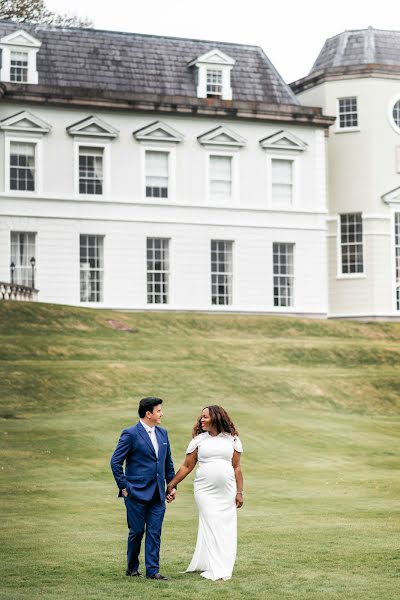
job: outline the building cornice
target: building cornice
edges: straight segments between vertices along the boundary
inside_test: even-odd
[[[304,107],[296,105],[282,104],[274,104],[236,100],[227,100],[181,96],[142,94],[135,94],[128,92],[102,91],[84,88],[74,88],[68,87],[2,83],[0,87],[0,98],[4,101],[20,102],[49,106],[80,107],[96,109],[106,109],[133,110],[139,112],[155,112],[213,117],[219,117],[267,121],[286,122],[327,128],[332,125],[335,119],[324,115],[320,107]]]
[[[351,79],[374,78],[400,80],[400,67],[397,65],[361,64],[363,65],[354,65],[333,67],[313,72],[306,76],[289,84],[293,92],[297,94],[329,81],[333,81]]]

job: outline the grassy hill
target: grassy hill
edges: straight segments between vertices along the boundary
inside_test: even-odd
[[[0,302],[0,492],[2,550],[0,599],[104,599],[116,596],[149,598],[205,598],[293,600],[393,600],[398,597],[400,558],[397,545],[399,525],[400,324],[327,321],[257,316],[135,313],[122,313],[47,305]],[[196,575],[181,574],[189,562],[196,538],[197,518],[190,479],[181,484],[177,501],[168,507],[163,533],[162,570],[171,577],[166,584],[124,578],[126,525],[123,507],[117,499],[108,461],[123,427],[135,423],[138,398],[155,394],[165,399],[163,425],[169,429],[176,466],[180,465],[195,417],[206,404],[217,403],[228,409],[238,426],[244,446],[245,505],[239,514],[238,557],[232,581],[221,583],[205,582]]]

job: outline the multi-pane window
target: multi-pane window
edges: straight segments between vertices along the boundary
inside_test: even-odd
[[[274,306],[281,307],[288,307],[293,306],[294,302],[294,243],[278,243],[273,243],[273,298]]]
[[[339,128],[343,128],[358,127],[357,97],[346,97],[344,98],[339,98]]]
[[[286,206],[291,206],[293,199],[293,160],[281,159],[272,159],[272,200],[274,204]]]
[[[11,51],[10,56],[10,82],[19,82],[24,83],[28,81],[28,53],[21,51]]]
[[[82,234],[80,237],[80,302],[103,302],[104,263],[104,252],[103,248],[104,244],[104,237],[97,235],[90,235]]]
[[[340,215],[341,254],[342,274],[363,273],[363,240],[362,217],[361,213],[350,213]]]
[[[169,153],[161,151],[148,151],[146,153],[146,197],[157,198],[168,198],[168,179],[169,167],[168,163],[169,159]]]
[[[32,266],[32,258],[36,259],[36,246],[35,242],[36,234],[28,232],[11,232],[11,279],[15,284],[24,285],[29,287],[33,287],[35,265]]]
[[[147,302],[150,304],[167,304],[169,295],[169,240],[162,238],[147,238]]]
[[[104,148],[96,147],[89,147],[79,146],[79,194],[100,195],[103,193],[103,162]]]
[[[395,214],[395,266],[396,274],[395,272],[396,278],[396,309],[400,311],[400,211]]]
[[[228,305],[232,304],[232,252],[233,242],[222,240],[211,240],[211,300],[213,305]]]
[[[10,190],[27,191],[35,191],[35,150],[36,146],[34,143],[10,142]]]
[[[228,201],[232,198],[232,156],[225,156],[211,155],[210,158],[209,168],[210,174],[210,199],[217,202]]]
[[[393,119],[396,125],[396,126],[400,128],[400,100],[398,100],[395,104],[394,103],[392,115],[393,113]]]
[[[208,68],[206,74],[206,89],[207,97],[222,96],[222,69]]]

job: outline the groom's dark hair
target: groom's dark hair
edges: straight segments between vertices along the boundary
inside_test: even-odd
[[[138,412],[140,418],[144,418],[146,414],[147,411],[150,411],[152,413],[155,406],[159,405],[163,402],[161,398],[153,397],[147,397],[142,399],[141,399],[139,403]]]

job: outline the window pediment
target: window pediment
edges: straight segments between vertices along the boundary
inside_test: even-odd
[[[0,47],[4,45],[21,46],[35,48],[40,48],[41,42],[32,36],[24,30],[18,30],[0,39]]]
[[[50,125],[38,117],[27,111],[23,111],[5,119],[0,122],[0,129],[7,131],[16,131],[30,133],[38,133],[43,134],[48,133],[51,129],[51,125]]]
[[[74,136],[80,136],[108,138],[113,138],[117,137],[119,133],[118,130],[96,116],[91,116],[67,127],[66,129],[69,135]]]
[[[230,57],[221,51],[219,49],[215,48],[190,62],[188,66],[196,66],[200,64],[206,64],[232,66],[235,64],[235,60]]]
[[[262,148],[267,149],[275,149],[286,150],[303,151],[307,148],[307,144],[299,138],[293,134],[286,131],[282,130],[259,141]]]
[[[160,121],[157,121],[151,124],[133,132],[134,137],[139,141],[146,141],[169,142],[178,143],[184,140],[184,135],[172,127]]]
[[[220,126],[197,137],[200,144],[204,145],[215,146],[238,147],[236,148],[242,147],[246,145],[246,141],[244,138],[225,126]]]
[[[382,195],[381,197],[383,201],[389,204],[392,203],[400,203],[400,186]]]

